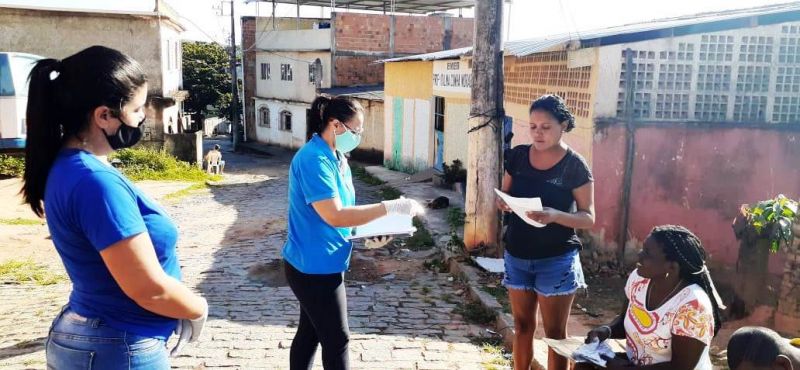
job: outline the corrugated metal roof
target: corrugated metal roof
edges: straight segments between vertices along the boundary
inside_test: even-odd
[[[445,59],[455,59],[465,55],[471,54],[472,47],[463,47],[465,48],[453,49],[430,53],[407,56],[382,60],[378,61],[378,63],[396,62],[405,61],[427,61]]]
[[[474,7],[476,1],[472,0],[394,0],[394,12],[399,13],[428,14],[426,13],[440,12],[460,8],[467,8]],[[335,2],[336,8],[362,10],[380,11],[391,12],[391,1],[385,0],[337,0],[333,1],[329,0],[275,0],[276,3],[307,5],[312,6],[329,7]],[[261,1],[269,1],[267,0],[246,0],[246,3]]]
[[[378,85],[371,85],[351,86],[343,87],[323,88],[319,89],[319,93],[334,96],[348,96],[361,99],[370,100],[383,101],[384,97],[384,87],[383,83]]]
[[[505,42],[504,50],[505,54],[520,57],[542,52],[584,47],[593,47],[709,32],[713,32],[795,21],[800,21],[800,2],[718,12],[705,13],[594,30],[529,39]],[[383,60],[382,62],[447,59],[452,59],[471,53],[471,47]]]

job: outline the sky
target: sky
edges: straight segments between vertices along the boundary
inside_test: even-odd
[[[505,39],[515,40],[567,33],[577,33],[581,31],[697,13],[787,3],[787,0],[514,0],[505,6],[503,31]],[[182,37],[188,40],[213,41],[225,44],[230,43],[230,1],[212,0],[165,0],[180,15],[182,24],[188,29]],[[83,9],[153,11],[156,0],[0,0],[0,4],[28,5],[33,4],[38,6]],[[234,0],[237,44],[241,40],[239,16],[272,16],[271,2],[247,0]],[[301,6],[301,17],[328,17],[331,11],[327,8]],[[295,17],[295,5],[278,4],[276,13],[277,17]],[[464,9],[463,16],[473,16],[473,9]]]

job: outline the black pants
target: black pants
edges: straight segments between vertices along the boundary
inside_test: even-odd
[[[347,318],[347,304],[343,273],[329,274],[306,274],[297,270],[289,262],[284,262],[288,284],[299,301],[301,310],[298,328],[290,349],[290,370],[311,370],[313,365],[313,359],[319,343],[322,347],[322,358],[324,370],[344,370],[349,369],[349,357],[348,353],[349,335],[349,328]]]

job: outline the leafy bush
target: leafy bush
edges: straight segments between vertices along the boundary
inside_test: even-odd
[[[407,241],[406,247],[413,251],[427,250],[435,246],[435,242],[432,236],[423,223],[418,217],[414,217],[412,221],[413,225],[417,230]]]
[[[451,165],[443,164],[444,175],[444,179],[447,184],[453,184],[461,182],[466,182],[467,174],[466,169],[463,168],[463,163],[459,160],[454,160]]]
[[[466,215],[461,208],[457,207],[453,207],[448,210],[447,221],[452,231],[456,231],[461,227],[463,227],[465,223],[465,219]]]
[[[121,171],[129,178],[134,181],[147,180],[157,180],[180,181],[199,182],[209,180],[217,180],[221,177],[217,175],[209,175],[201,169],[191,164],[179,160],[164,151],[159,151],[143,148],[138,148],[134,149],[123,149],[116,152],[109,159],[118,160],[122,163]]]
[[[402,192],[401,192],[397,189],[391,186],[383,186],[379,191],[378,193],[382,200],[392,200],[400,198],[403,194]]]
[[[351,169],[353,176],[369,185],[374,186],[381,185],[385,184],[385,182],[369,173],[364,167],[358,166],[352,166]]]
[[[754,229],[756,233],[762,237],[767,238],[770,242],[770,250],[773,252],[778,252],[781,245],[791,246],[794,236],[792,229],[792,225],[800,219],[800,214],[798,214],[798,202],[788,198],[781,194],[775,198],[768,200],[762,201],[753,206],[743,206],[742,213],[746,216],[747,224]]]
[[[23,175],[25,167],[24,162],[24,158],[15,156],[0,154],[0,176],[19,177]]]

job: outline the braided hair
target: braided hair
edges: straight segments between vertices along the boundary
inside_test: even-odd
[[[677,262],[680,267],[680,277],[690,284],[696,284],[702,288],[709,297],[712,304],[714,320],[714,335],[716,336],[722,324],[721,311],[726,308],[717,292],[705,262],[707,255],[698,237],[685,227],[674,225],[662,225],[654,228],[650,235],[660,243],[667,260]]]

